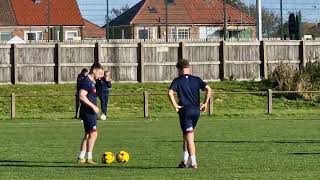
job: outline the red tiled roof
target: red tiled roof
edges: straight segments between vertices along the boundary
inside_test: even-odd
[[[106,30],[89,21],[85,19],[83,19],[84,21],[85,26],[84,24],[83,34],[84,38],[105,38],[106,36]]]
[[[168,20],[169,24],[223,24],[223,20],[224,16],[223,11],[223,1],[219,0],[213,0],[209,1],[201,0],[175,0],[175,4],[169,5],[168,13],[169,12]],[[159,24],[159,17],[162,24],[165,23],[166,14],[165,13],[165,5],[163,1],[155,0],[144,0],[139,2],[144,4],[138,9],[134,12],[136,14],[129,24]],[[256,23],[254,18],[241,11],[230,5],[227,5],[227,9],[228,19],[231,24],[246,24],[253,25]],[[122,25],[119,19],[125,19],[123,16],[127,14],[125,13],[109,23],[118,22],[114,25]],[[152,6],[156,11],[156,13],[151,13],[150,9]]]
[[[11,0],[11,3],[16,16],[17,24],[21,26],[26,25],[40,26],[48,24],[48,0],[43,0],[38,4],[34,3],[34,0]],[[51,4],[50,5],[50,25],[54,25],[77,26],[84,25],[81,13],[76,0],[50,0]]]
[[[16,25],[15,14],[14,16],[13,10],[11,6],[10,0],[0,0],[0,26],[11,26]]]

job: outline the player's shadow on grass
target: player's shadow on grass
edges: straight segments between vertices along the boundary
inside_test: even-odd
[[[289,153],[289,155],[303,156],[312,155],[320,155],[320,153],[316,153],[306,152],[298,152],[296,153]]]
[[[34,167],[45,168],[51,167],[54,168],[87,168],[101,168],[120,169],[146,169],[144,170],[151,169],[174,169],[178,167],[162,166],[151,167],[139,166],[110,166],[101,164],[99,165],[94,166],[90,165],[81,165],[77,164],[74,162],[59,162],[55,161],[51,162],[37,161],[31,161],[13,160],[0,160],[0,167],[23,167],[36,168]]]
[[[38,164],[1,164],[0,162],[0,167],[21,167],[26,168],[24,167],[31,168],[37,168],[35,167],[42,168],[74,168],[78,169],[85,168],[83,169],[94,168],[101,168],[120,169],[139,169],[143,170],[154,169],[175,169],[178,167],[164,167],[166,166],[160,167],[161,166],[153,167],[134,166],[117,166],[99,165],[52,165],[42,164],[44,165]]]
[[[70,162],[61,162],[57,161],[47,162],[35,161],[31,161],[17,160],[0,160],[0,163],[46,163],[50,164],[48,163],[57,164],[61,164],[72,163]]]
[[[262,141],[254,141],[240,140],[222,141],[211,141],[199,140],[194,142],[199,143],[222,143],[239,144],[244,144],[251,143],[253,144],[266,143],[285,144],[320,144],[320,140],[280,140]],[[180,143],[183,141],[172,140],[174,141],[162,141],[160,142],[173,143]]]

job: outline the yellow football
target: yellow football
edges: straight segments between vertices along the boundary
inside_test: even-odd
[[[115,158],[114,154],[111,152],[105,152],[102,156],[102,163],[106,164],[110,164],[114,162]]]
[[[121,151],[117,154],[116,159],[119,163],[127,163],[129,160],[129,153],[128,153],[125,151]]]

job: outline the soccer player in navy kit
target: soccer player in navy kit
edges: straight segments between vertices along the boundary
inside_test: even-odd
[[[101,104],[101,108],[102,114],[103,114],[107,116],[107,107],[109,96],[109,88],[113,87],[112,86],[111,81],[110,72],[106,71],[104,73],[104,77],[98,80],[96,84],[97,90]]]
[[[194,130],[197,124],[198,120],[200,116],[200,111],[205,112],[207,109],[211,94],[211,90],[210,86],[206,84],[203,80],[198,77],[190,75],[189,61],[182,59],[178,61],[176,66],[178,70],[179,76],[178,78],[174,79],[169,89],[169,96],[172,103],[177,113],[179,114],[180,124],[183,134],[183,159],[178,167],[181,168],[189,167],[197,169],[196,154],[196,150],[194,140]],[[206,91],[205,99],[202,105],[200,107],[200,90]],[[178,94],[179,103],[176,102],[174,95],[175,91]]]
[[[81,143],[80,154],[77,162],[80,164],[88,163],[89,164],[98,164],[93,161],[92,154],[97,136],[98,135],[97,130],[97,125],[96,121],[99,110],[97,106],[97,99],[96,101],[97,93],[95,83],[99,78],[103,77],[103,72],[104,72],[102,67],[100,63],[96,63],[92,65],[92,66],[88,75],[81,80],[80,85],[80,99],[81,103],[80,112],[80,117],[83,121],[85,132],[84,138]],[[85,159],[85,155],[87,152],[87,159]]]

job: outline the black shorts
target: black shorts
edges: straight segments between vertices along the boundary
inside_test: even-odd
[[[186,133],[193,132],[196,126],[200,116],[200,112],[199,108],[182,108],[179,112],[180,126],[183,133]]]
[[[84,113],[80,113],[80,119],[84,120],[83,121],[84,127],[85,132],[88,134],[90,134],[97,131],[97,116],[96,114]]]

